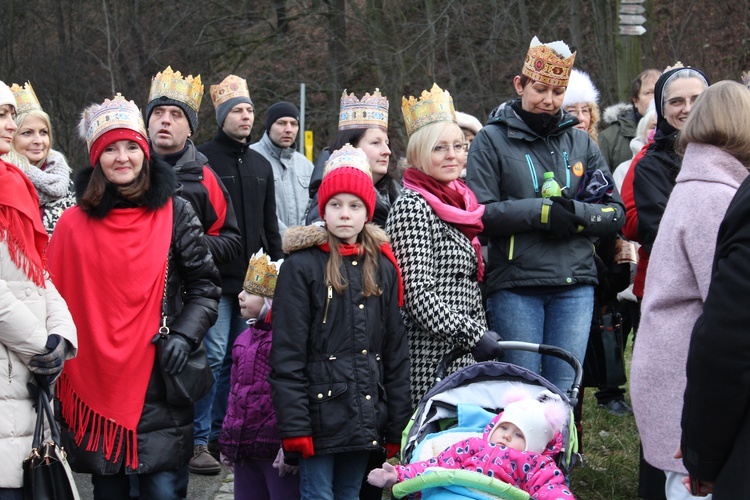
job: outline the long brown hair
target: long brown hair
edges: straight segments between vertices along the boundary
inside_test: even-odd
[[[380,249],[377,241],[373,235],[373,227],[369,224],[365,224],[363,229],[357,237],[357,243],[361,245],[361,255],[365,256],[362,268],[362,293],[364,297],[379,296],[383,293],[378,283]],[[341,296],[348,285],[341,271],[342,257],[337,247],[343,242],[338,238],[328,231],[328,242],[330,249],[330,253],[326,268],[326,282]]]

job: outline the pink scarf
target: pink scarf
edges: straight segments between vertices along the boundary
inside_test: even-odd
[[[457,179],[446,185],[439,182],[415,168],[409,168],[404,173],[403,182],[404,186],[417,192],[424,198],[440,219],[460,230],[470,241],[476,253],[478,268],[477,277],[478,281],[483,281],[485,267],[482,256],[481,245],[477,237],[483,229],[482,217],[485,209],[484,205],[479,204],[474,194],[463,181]]]

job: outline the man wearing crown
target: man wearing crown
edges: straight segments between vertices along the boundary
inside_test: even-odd
[[[211,86],[210,93],[215,110],[218,130],[214,139],[198,147],[199,153],[205,156],[226,187],[235,211],[241,237],[241,251],[235,258],[218,266],[222,277],[222,294],[217,322],[206,335],[208,354],[216,382],[211,392],[196,404],[194,427],[195,448],[208,446],[213,452],[218,443],[218,438],[226,410],[232,361],[231,348],[239,334],[247,328],[246,320],[241,317],[237,296],[242,290],[247,264],[255,253],[263,247],[274,261],[283,257],[277,219],[273,170],[269,162],[261,154],[249,148],[250,134],[255,115],[246,80],[230,74],[220,84]],[[209,461],[203,454],[193,465],[193,472],[205,470],[197,461]]]
[[[265,132],[261,140],[251,145],[252,149],[260,153],[271,163],[274,173],[277,215],[281,235],[288,227],[304,225],[305,215],[310,198],[308,189],[314,166],[305,156],[295,150],[295,145],[299,130],[299,109],[291,102],[278,102],[269,107],[266,113]]]
[[[241,249],[240,234],[232,204],[226,189],[218,177],[208,165],[206,157],[200,153],[190,139],[198,125],[198,114],[204,87],[201,83],[200,76],[183,78],[180,72],[167,68],[153,77],[145,113],[152,155],[172,165],[182,189],[180,195],[191,203],[203,227],[208,247],[217,265],[229,262],[237,256]]]

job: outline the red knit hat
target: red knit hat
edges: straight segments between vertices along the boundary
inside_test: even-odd
[[[318,191],[318,208],[321,218],[325,219],[325,207],[330,198],[340,193],[348,193],[356,196],[362,200],[366,207],[369,221],[373,219],[376,201],[376,195],[368,159],[364,151],[347,144],[340,149],[333,152],[325,166],[324,176]]]

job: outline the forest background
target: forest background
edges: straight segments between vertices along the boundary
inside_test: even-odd
[[[266,107],[279,100],[300,102],[300,83],[306,86],[306,129],[314,131],[314,156],[329,143],[336,131],[339,99],[344,88],[360,97],[378,87],[390,101],[390,138],[395,157],[403,155],[406,137],[400,108],[401,96],[417,95],[435,82],[452,93],[456,109],[478,116],[481,122],[496,105],[513,96],[512,77],[519,73],[531,38],[536,35],[544,42],[563,39],[577,52],[575,67],[589,73],[600,91],[601,108],[626,98],[617,77],[624,50],[635,51],[640,66],[662,68],[677,61],[704,70],[711,80],[739,79],[742,71],[750,69],[750,2],[705,2],[697,0],[644,0],[647,33],[640,37],[618,36],[619,0],[49,0],[0,0],[0,79],[9,84],[31,81],[44,109],[52,116],[55,148],[67,155],[73,168],[84,166],[85,146],[77,132],[80,111],[88,104],[112,97],[118,91],[145,108],[152,76],[169,65],[184,74],[200,75],[205,86],[198,130],[193,138],[197,145],[212,138],[217,128],[208,88],[232,73],[247,79],[257,114],[251,138],[253,143],[262,137]],[[626,80],[631,81],[638,72],[634,67]]]

